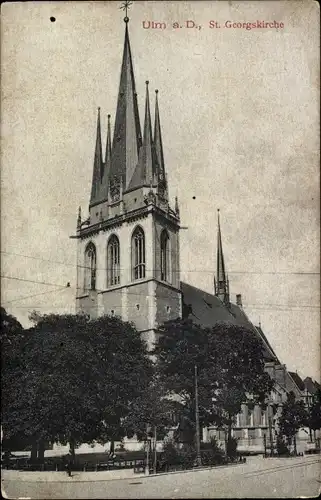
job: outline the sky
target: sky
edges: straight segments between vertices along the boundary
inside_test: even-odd
[[[261,326],[280,360],[302,376],[320,377],[320,341],[319,98],[319,12],[317,2],[231,2],[200,1],[146,2],[135,1],[129,11],[129,29],[141,120],[144,116],[145,80],[150,80],[150,94],[158,88],[165,160],[171,200],[178,196],[183,229],[180,235],[181,279],[212,294],[216,247],[217,211],[219,207],[226,268],[229,275],[232,301],[241,292],[244,308],[252,322]],[[63,313],[74,312],[76,279],[76,241],[68,236],[75,234],[78,205],[85,217],[88,211],[94,151],[97,107],[101,107],[104,142],[107,128],[107,114],[115,115],[124,33],[123,13],[118,2],[25,2],[3,4],[1,22],[2,79],[1,168],[1,277],[2,305],[26,327],[30,324],[28,317],[31,311]],[[224,27],[226,22],[257,22],[283,22],[284,28],[245,29]],[[153,21],[166,24],[166,28],[143,28]],[[202,28],[186,28],[187,20]],[[220,28],[210,28],[210,21],[217,22]],[[176,21],[182,28],[172,28]]]

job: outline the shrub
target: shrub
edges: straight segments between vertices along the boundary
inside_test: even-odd
[[[226,454],[228,458],[233,460],[236,459],[237,455],[237,440],[235,437],[231,437],[227,440],[226,445]]]
[[[225,453],[215,437],[212,437],[209,443],[202,443],[202,465],[214,465],[223,464],[225,461]]]
[[[277,454],[280,456],[290,455],[290,451],[282,435],[280,434],[277,435],[276,444]]]
[[[177,465],[181,463],[180,456],[180,452],[172,441],[166,441],[163,446],[162,458],[162,462],[166,463],[168,465]]]
[[[192,445],[184,445],[180,451],[179,452],[179,458],[180,464],[182,468],[187,469],[191,468],[195,465],[196,455],[196,451],[194,446]]]

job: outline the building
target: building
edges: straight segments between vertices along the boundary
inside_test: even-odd
[[[250,328],[260,340],[263,346],[267,372],[275,379],[276,384],[267,409],[244,404],[233,433],[240,439],[239,448],[262,451],[264,434],[268,441],[273,435],[276,415],[289,391],[293,390],[299,399],[305,396],[301,384],[279,360],[266,338],[260,325],[253,325],[243,309],[241,293],[236,296],[236,303],[232,302],[229,291],[229,282],[225,267],[219,214],[218,216],[217,265],[212,294],[207,293],[180,280],[179,234],[180,228],[180,215],[177,198],[173,208],[169,201],[169,188],[164,159],[158,94],[155,90],[155,121],[151,122],[149,81],[146,81],[146,94],[143,127],[140,121],[128,27],[129,20],[126,15],[125,20],[125,35],[113,136],[111,134],[111,118],[109,114],[104,155],[99,108],[97,119],[97,128],[92,181],[89,208],[89,217],[83,220],[79,209],[77,224],[77,311],[87,313],[93,318],[104,314],[118,315],[124,320],[134,322],[150,348],[156,340],[158,327],[165,321],[179,317],[189,317],[204,326],[212,326],[219,321],[227,321]],[[214,434],[224,440],[219,430],[211,428],[204,430],[204,440]]]
[[[149,87],[146,81],[146,100],[143,133],[141,129],[128,29],[128,17],[125,21],[125,37],[113,138],[111,139],[110,115],[108,115],[108,126],[105,155],[103,156],[100,120],[100,110],[98,110],[97,129],[92,185],[89,209],[89,218],[83,222],[79,213],[77,229],[78,243],[77,287],[77,310],[87,312],[93,317],[103,314],[118,315],[124,320],[133,321],[150,346],[154,342],[158,324],[168,319],[174,319],[182,314],[179,263],[179,210],[177,200],[174,208],[171,208],[168,197],[168,185],[164,162],[157,89],[155,95],[155,122],[153,127],[151,121]]]

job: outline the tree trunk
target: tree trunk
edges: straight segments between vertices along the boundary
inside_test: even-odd
[[[287,438],[289,453],[291,452],[291,448],[292,442],[291,437],[287,437]]]
[[[111,455],[114,454],[115,448],[115,442],[113,439],[110,443],[110,453]]]
[[[70,440],[70,450],[72,457],[72,461],[74,464],[75,460],[75,441],[73,437],[71,437]]]
[[[45,444],[43,440],[40,440],[38,443],[38,461],[43,464],[44,462],[44,456],[45,448]]]
[[[228,427],[228,441],[230,441],[232,437],[232,425],[231,420],[229,420]]]
[[[297,445],[296,440],[296,435],[294,435],[293,439],[294,451],[295,457],[297,454],[297,448],[296,443]]]
[[[32,442],[31,455],[31,463],[35,463],[37,460],[38,445],[39,444],[35,441]]]

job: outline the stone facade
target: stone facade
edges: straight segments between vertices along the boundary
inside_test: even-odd
[[[104,220],[99,223],[91,223],[83,229],[79,229],[77,279],[78,283],[77,306],[77,311],[88,314],[92,317],[103,315],[118,315],[125,321],[130,321],[134,323],[139,331],[152,340],[159,325],[168,320],[180,317],[182,308],[181,301],[179,266],[179,226],[173,215],[169,215],[162,211],[156,206],[151,204],[136,211],[123,211],[122,216]],[[138,226],[143,230],[145,237],[145,276],[139,279],[133,278],[132,247],[132,234]],[[120,251],[119,268],[120,276],[119,283],[109,286],[107,279],[107,250],[109,238],[114,235],[118,237]],[[89,243],[94,244],[96,250],[95,289],[86,289],[86,283],[85,274],[90,271],[86,268],[85,253]],[[166,281],[161,279],[160,246],[160,235],[165,228],[168,234],[168,275]]]

